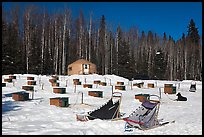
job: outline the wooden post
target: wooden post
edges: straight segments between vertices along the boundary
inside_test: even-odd
[[[15,82],[13,78],[12,80],[14,88],[15,86]]]
[[[161,88],[160,86],[159,90],[160,100],[161,98]]]
[[[42,89],[43,91],[44,84],[43,82],[42,85]]]
[[[131,90],[133,90],[133,86],[132,88],[133,84],[133,81],[129,81],[131,82]]]
[[[178,84],[178,89],[180,89],[180,81]]]
[[[85,83],[86,85],[86,77],[84,81]]]
[[[68,80],[66,80],[66,88],[68,85]]]
[[[32,91],[32,101],[34,98],[34,91]]]
[[[75,83],[74,93],[76,93],[76,85]]]
[[[113,84],[112,86],[112,98],[113,96]]]
[[[119,118],[120,111],[120,107],[122,98],[122,96],[120,96],[119,104],[118,108],[119,107],[118,109],[117,118]]]
[[[82,97],[81,104],[83,104],[83,91],[82,93]]]
[[[37,79],[39,79],[39,85],[41,85],[41,77]]]

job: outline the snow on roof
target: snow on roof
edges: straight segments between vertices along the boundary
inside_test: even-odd
[[[93,64],[93,63],[87,60],[83,59],[79,59],[79,60],[72,62],[74,63],[72,63],[68,65],[79,64],[87,64],[85,63]]]

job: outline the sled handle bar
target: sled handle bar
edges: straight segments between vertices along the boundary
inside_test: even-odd
[[[159,104],[160,100],[160,97],[157,95],[150,95],[149,97],[149,101],[156,102],[158,102]],[[155,96],[159,99],[157,100],[151,100],[150,98],[151,96]]]

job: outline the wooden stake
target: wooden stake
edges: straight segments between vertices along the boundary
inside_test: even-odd
[[[159,92],[160,98],[161,100],[161,88],[159,88]]]
[[[75,83],[74,93],[76,93],[76,85]]]
[[[82,97],[81,104],[83,104],[83,91],[82,93]]]

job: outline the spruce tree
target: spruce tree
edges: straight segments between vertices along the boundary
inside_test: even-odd
[[[200,37],[198,33],[198,28],[196,28],[195,23],[193,19],[191,19],[188,27],[188,37],[190,37],[191,41],[197,45],[198,44],[199,44]]]
[[[154,77],[152,78],[157,79],[163,80],[164,78],[165,73],[166,69],[166,61],[164,59],[164,54],[160,49],[156,52],[155,56],[154,61],[153,71]]]

